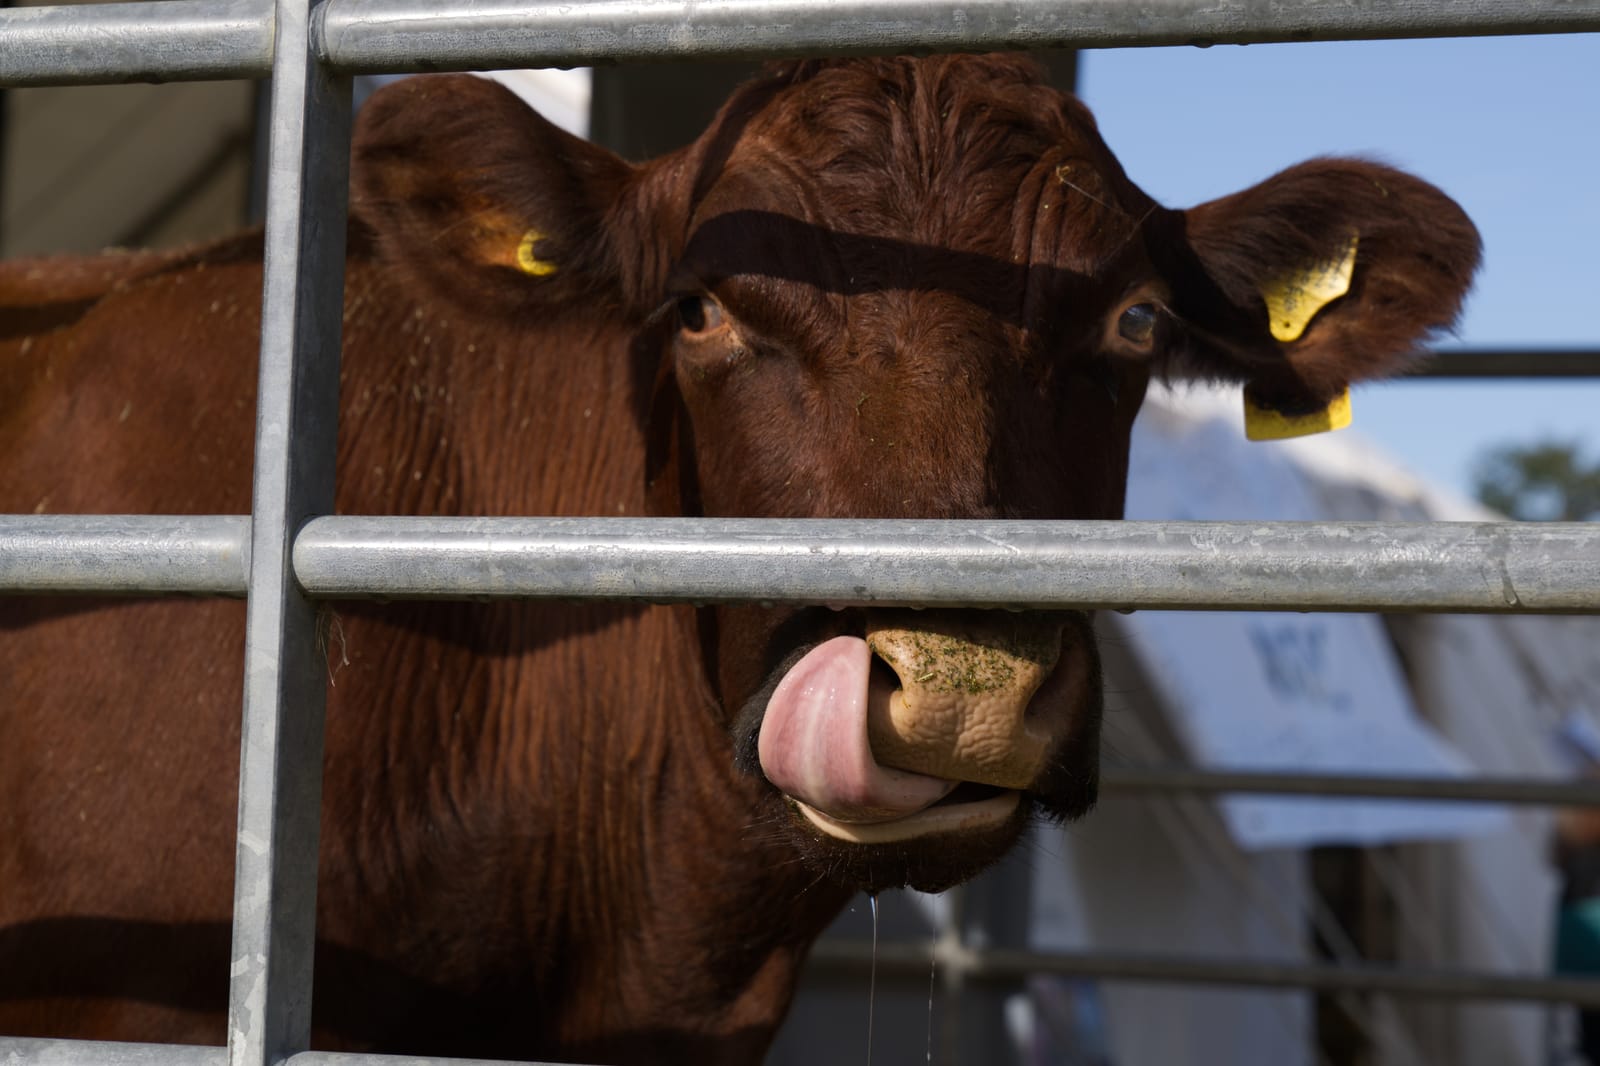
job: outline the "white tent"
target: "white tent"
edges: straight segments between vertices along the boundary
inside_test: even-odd
[[[1038,863],[1034,890],[1036,946],[1312,960],[1314,935],[1335,958],[1355,956],[1360,946],[1312,883],[1306,847],[1318,843],[1376,844],[1359,858],[1370,907],[1381,913],[1387,959],[1402,965],[1541,975],[1547,972],[1557,883],[1548,863],[1549,810],[1284,799],[1228,801],[1174,795],[1109,797],[1092,817],[1059,837],[1060,864]],[[1267,765],[1248,756],[1266,748],[1281,768],[1355,770],[1338,753],[1376,742],[1371,771],[1559,777],[1566,773],[1554,736],[1573,714],[1600,718],[1600,619],[1473,616],[1338,617],[1392,640],[1394,663],[1383,648],[1307,664],[1317,693],[1349,688],[1361,703],[1394,695],[1371,689],[1372,674],[1392,675],[1403,696],[1347,737],[1310,733],[1283,741],[1217,699],[1192,664],[1206,659],[1222,685],[1247,692],[1268,664],[1213,635],[1242,616],[1210,615],[1197,627],[1113,618],[1108,629],[1107,758],[1136,764]],[[1417,481],[1352,432],[1269,445],[1244,442],[1236,394],[1156,392],[1141,416],[1136,438],[1130,518],[1181,518],[1477,521],[1496,516]],[[1317,1062],[1311,999],[1302,993],[1106,983],[1099,990],[1109,1061],[1124,1066],[1230,1063],[1292,1064]],[[1540,1006],[1344,998],[1347,1017],[1380,1062],[1512,1066],[1546,1062],[1553,1011]],[[1244,759],[1194,726],[1201,715],[1257,734],[1235,739]],[[1278,839],[1251,822],[1249,805],[1282,807]],[[1210,631],[1200,657],[1172,651],[1172,640]],[[1291,692],[1276,710],[1287,717],[1318,710]],[[1196,513],[1196,500],[1226,498],[1233,513]]]

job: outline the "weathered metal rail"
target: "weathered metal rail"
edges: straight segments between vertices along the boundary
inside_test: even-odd
[[[1132,4],[1114,0],[837,0],[523,0],[325,0],[308,26],[308,44],[319,63],[338,74],[408,72],[786,55],[1152,46],[1587,32],[1600,31],[1600,1],[1532,2],[1509,0],[1178,0]],[[274,10],[266,0],[160,0],[149,2],[0,9],[0,86],[263,77],[272,71]]]

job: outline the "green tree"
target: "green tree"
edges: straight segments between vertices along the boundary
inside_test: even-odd
[[[1504,445],[1491,449],[1477,461],[1474,477],[1477,497],[1485,504],[1518,520],[1579,521],[1600,520],[1600,462],[1587,459],[1577,441],[1547,441],[1528,445]]]

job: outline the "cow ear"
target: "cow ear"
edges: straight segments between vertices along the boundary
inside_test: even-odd
[[[1247,401],[1268,421],[1283,415],[1283,435],[1292,435],[1297,418],[1309,418],[1302,432],[1321,427],[1322,415],[1338,420],[1337,406],[1350,383],[1395,372],[1432,335],[1453,326],[1479,262],[1481,245],[1476,228],[1456,203],[1432,185],[1392,168],[1358,160],[1318,159],[1293,167],[1248,190],[1192,208],[1181,217],[1182,236],[1167,245],[1170,306],[1180,326],[1169,371],[1245,383]]]
[[[382,88],[362,107],[353,139],[352,212],[372,228],[382,259],[478,312],[521,310],[548,312],[566,306],[627,305],[624,264],[618,263],[610,231],[635,169],[608,151],[569,134],[545,120],[502,85],[471,75],[411,77]]]

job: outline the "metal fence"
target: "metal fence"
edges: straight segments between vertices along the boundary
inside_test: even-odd
[[[1134,5],[1108,0],[540,0],[520,3],[456,0],[191,0],[0,10],[0,87],[271,76],[271,143],[253,515],[204,518],[7,516],[0,519],[0,594],[41,590],[248,595],[245,690],[228,1047],[188,1048],[0,1038],[4,1062],[337,1066],[422,1060],[307,1052],[325,675],[316,651],[317,596],[597,596],[645,600],[924,603],[1057,607],[1600,612],[1600,531],[1593,526],[1159,523],[762,523],[707,521],[422,520],[331,517],[351,75],[657,59],[1054,47],[1099,47],[1600,31],[1600,0],[1164,0]],[[1405,979],[1270,966],[1224,980],[1416,991]],[[1109,976],[1152,975],[1124,959],[998,958],[970,962],[974,972],[1090,968]],[[1504,982],[1491,993],[1600,1003],[1595,987],[1579,981]],[[1495,798],[1562,803],[1595,796],[1533,782],[1503,782]],[[1447,794],[1436,784],[1321,781],[1315,787],[1352,794]],[[1253,783],[1236,775],[1181,787],[1247,788]],[[1284,781],[1255,781],[1269,791],[1298,787]],[[1456,990],[1484,989],[1467,976]]]

